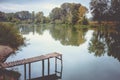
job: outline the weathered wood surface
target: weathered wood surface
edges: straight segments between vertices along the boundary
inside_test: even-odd
[[[35,57],[26,59],[19,60],[11,62],[1,63],[0,64],[1,65],[0,68],[7,68],[16,66],[30,63],[39,61],[44,60],[50,58],[52,58],[62,56],[62,54],[54,52],[55,53],[52,53],[48,54]]]
[[[9,55],[13,52],[13,49],[8,46],[0,45],[0,62],[4,62]]]

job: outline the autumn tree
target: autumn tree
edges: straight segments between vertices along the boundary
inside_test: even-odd
[[[81,5],[79,8],[79,23],[86,24],[88,24],[88,22],[85,16],[85,15],[88,11],[88,9],[84,6]]]
[[[56,19],[57,21],[57,22],[69,24],[75,24],[79,23],[79,19],[82,17],[84,17],[87,11],[87,10],[87,8],[85,7],[81,7],[86,9],[83,9],[86,10],[86,11],[79,11],[81,10],[80,7],[82,6],[79,2],[78,4],[76,3],[63,3],[60,8],[57,8],[57,7],[52,10],[50,14],[50,18],[52,22],[56,23]]]
[[[64,13],[63,16],[65,19],[63,20],[67,20],[63,22],[70,24],[74,24],[78,23],[79,17],[79,7],[82,5],[78,3],[79,4],[73,3],[65,3],[61,5],[62,11]]]

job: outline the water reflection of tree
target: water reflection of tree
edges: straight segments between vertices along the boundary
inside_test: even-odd
[[[18,25],[18,28],[22,34],[28,34],[32,32],[34,36],[35,33],[37,33],[41,35],[43,34],[44,30],[46,30],[46,28],[44,24],[40,24],[36,25],[32,24],[34,25],[26,24],[22,24]]]
[[[20,30],[22,34],[29,34],[31,31],[34,35],[34,33],[38,33],[38,34],[42,35],[45,30],[49,30],[50,32],[50,33],[55,40],[59,40],[61,43],[61,44],[65,45],[69,45],[78,46],[83,43],[85,42],[85,37],[84,37],[88,29],[86,28],[79,27],[79,28],[75,26],[74,27],[69,25],[70,26],[66,25],[60,25],[62,24],[58,25],[54,25],[50,24],[49,25],[45,24],[40,24],[38,25],[19,25],[19,30]]]
[[[89,46],[89,51],[90,53],[94,52],[95,54],[95,56],[101,56],[105,54],[106,52],[108,56],[113,56],[113,57],[118,59],[120,62],[120,52],[119,54],[120,50],[120,30],[117,25],[117,27],[116,27],[98,27],[93,34],[93,38],[92,38],[90,43]]]
[[[55,40],[58,40],[62,43],[60,44],[67,45],[78,46],[83,43],[85,42],[85,37],[84,37],[87,30],[86,30],[82,28],[76,29],[78,28],[70,26],[62,25],[53,25],[55,26],[51,27],[50,32],[52,36]]]

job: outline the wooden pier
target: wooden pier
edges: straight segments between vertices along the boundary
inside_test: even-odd
[[[27,72],[26,67],[27,63],[28,65],[29,69],[28,67],[29,75],[29,79],[28,80],[32,79],[31,78],[31,63],[38,62],[38,61],[42,61],[42,75],[44,78],[45,74],[44,76],[45,69],[44,71],[45,64],[45,60],[49,61],[48,62],[48,75],[50,75],[50,58],[55,58],[55,73],[60,73],[60,78],[62,75],[63,62],[62,59],[62,54],[54,52],[55,53],[51,53],[44,55],[39,56],[26,59],[19,60],[10,62],[2,63],[0,63],[0,68],[8,68],[21,65],[24,65],[24,80],[26,80],[26,70]],[[61,72],[57,71],[57,59],[61,61],[61,71],[59,71]]]

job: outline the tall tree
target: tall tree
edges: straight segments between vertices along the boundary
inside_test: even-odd
[[[79,8],[79,22],[81,23],[82,20],[85,19],[85,15],[88,11],[88,9],[84,6],[81,5]]]
[[[79,17],[79,8],[81,5],[82,4],[77,4],[73,3],[72,6],[72,11],[71,9],[72,17],[72,24],[78,23]]]
[[[80,12],[79,8],[82,6],[80,3],[63,3],[60,8],[57,8],[57,7],[52,10],[50,14],[50,19],[54,22],[56,23],[56,19],[58,23],[59,20],[59,22],[64,23],[71,24],[75,24],[79,22],[79,14],[82,13],[82,16],[81,17],[83,17],[83,15],[87,12],[83,11]],[[86,10],[88,9],[84,7]]]
[[[63,3],[61,6],[62,10],[64,14],[63,15],[65,21],[64,22],[68,24],[72,23],[72,15],[71,11],[72,7],[71,3]]]
[[[35,13],[36,12],[32,11],[32,22],[36,21],[35,20]]]
[[[5,13],[0,11],[0,21],[5,21],[6,20],[6,16]]]
[[[21,12],[16,12],[15,14],[15,18],[17,18],[21,20],[26,20],[31,19],[31,13],[28,11],[19,11]]]
[[[61,8],[55,7],[57,8],[54,8],[50,14],[50,18],[52,21],[52,23],[55,23],[56,20],[61,20]]]
[[[102,20],[105,20],[105,15],[107,11],[108,13],[109,7],[108,8],[109,3],[108,5],[109,1],[110,0],[91,0],[90,4],[90,8],[93,16],[93,19],[98,21],[100,24]]]
[[[111,5],[112,15],[111,19],[112,17],[112,20],[116,21],[120,21],[120,0],[111,0]]]
[[[36,23],[43,23],[44,21],[44,16],[43,12],[38,12],[36,15]]]

